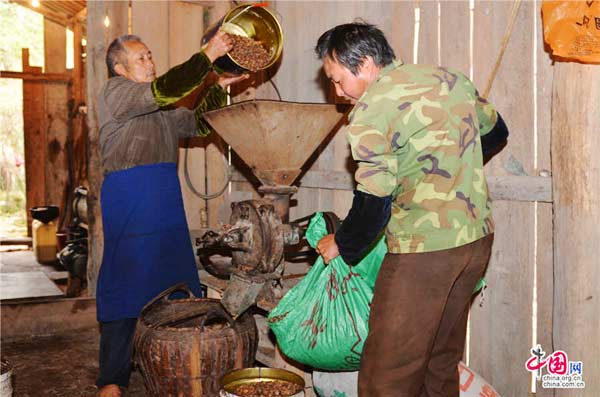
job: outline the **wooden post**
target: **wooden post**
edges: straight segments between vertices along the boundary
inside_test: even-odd
[[[537,202],[536,286],[537,310],[536,316],[537,324],[536,342],[544,346],[552,346],[552,333],[553,291],[554,287],[553,272],[553,203]],[[537,72],[535,89],[537,101],[537,135],[538,139],[537,152],[537,167],[536,171],[538,175],[548,175],[551,168],[551,111],[552,95],[553,73],[552,61],[544,49],[543,33],[539,13],[534,13],[538,45],[536,49],[537,55]],[[537,382],[536,397],[554,397],[554,389],[543,389]],[[525,3],[521,7],[531,6]]]
[[[586,389],[557,389],[556,397],[589,395],[594,396],[600,395],[600,346],[597,342],[600,338],[600,312],[598,308],[600,277],[598,242],[600,238],[600,158],[597,153],[600,142],[598,131],[598,110],[600,106],[600,70],[598,66],[573,63],[555,63],[552,105],[552,162],[554,209],[554,317],[553,328],[554,350],[562,350],[566,352],[570,361],[581,361],[583,365],[583,377]]]
[[[73,107],[72,112],[72,126],[73,126],[71,147],[74,187],[86,183],[87,179],[87,130],[84,114],[79,113],[79,107],[85,104],[85,88],[84,84],[85,78],[85,73],[82,55],[82,49],[83,27],[81,23],[76,21],[73,28],[74,38],[74,62],[72,92]]]
[[[46,107],[46,163],[44,163],[46,178],[45,204],[58,206],[60,211],[60,221],[64,220],[64,214],[66,210],[69,185],[68,160],[66,147],[69,134],[68,86],[68,82],[55,82],[49,81],[44,83]],[[66,28],[44,17],[44,45],[45,71],[52,73],[66,73]],[[63,226],[61,222],[56,222],[59,228]]]
[[[45,204],[46,179],[45,175],[46,153],[45,107],[44,90],[44,82],[41,80],[27,80],[23,79],[23,110],[24,132],[25,169],[26,177],[26,199],[28,234],[31,235],[31,223],[32,219],[28,208]],[[29,66],[29,50],[25,48],[22,51],[22,64],[23,72],[27,72],[40,75],[42,71],[40,67],[33,67]]]
[[[89,295],[96,295],[96,285],[98,272],[101,264],[103,251],[103,243],[102,224],[100,206],[100,191],[103,178],[102,165],[99,150],[99,130],[97,108],[97,98],[102,87],[108,78],[105,61],[106,50],[112,39],[128,32],[128,2],[110,1],[92,1],[87,4],[87,58],[86,62],[87,72],[87,97],[89,140],[88,176],[89,188],[87,197],[89,228],[89,250],[87,270]],[[104,22],[106,16],[110,21],[109,27],[105,27]]]
[[[74,43],[73,53],[74,55],[73,80],[72,89],[72,96],[74,100],[75,106],[77,106],[84,100],[83,95],[83,87],[82,70],[83,66],[82,61],[82,48],[81,41],[83,37],[82,27],[81,23],[75,23],[73,27]]]

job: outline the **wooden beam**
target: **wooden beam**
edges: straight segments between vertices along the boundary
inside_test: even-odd
[[[44,2],[40,2],[39,7],[32,7],[30,0],[11,0],[9,1],[20,5],[33,11],[41,14],[48,19],[54,22],[66,27],[72,24],[68,17],[64,15],[51,10],[44,6]]]
[[[72,73],[73,77],[72,97],[74,101],[75,106],[79,106],[80,103],[84,102],[83,93],[83,75],[82,48],[81,41],[83,36],[82,25],[78,23],[73,26],[73,32],[74,36],[73,47],[74,65]]]
[[[44,73],[28,72],[4,71],[0,71],[0,78],[12,78],[26,80],[40,81],[63,82],[70,84],[72,81],[72,77],[71,72],[61,73]]]
[[[70,18],[68,20],[71,25],[80,24],[85,24],[85,22],[87,15],[87,8],[83,8],[83,9]]]
[[[45,97],[44,85],[42,81],[23,80],[23,116],[24,138],[25,169],[26,183],[26,208],[37,206],[46,205],[45,201],[46,181],[45,177],[46,149],[47,143],[45,123],[46,118]],[[25,48],[22,51],[22,66],[25,73],[39,74],[42,68],[29,66],[29,50]],[[27,210],[27,217],[28,235],[31,235],[31,224],[32,220],[30,212]]]
[[[536,176],[486,176],[491,197],[494,200],[534,202],[552,202],[552,178]]]
[[[218,1],[212,0],[179,0],[181,1],[179,2],[192,4],[204,7],[213,7],[217,5],[218,5]]]
[[[490,194],[494,200],[516,201],[535,202],[552,202],[552,182],[551,178],[545,177],[523,176],[488,176],[487,179]],[[340,171],[308,171],[301,177],[299,186],[304,188],[328,189],[333,190],[354,190],[354,179],[351,173]],[[235,172],[232,178],[233,182],[248,182],[248,180],[241,172]]]
[[[600,169],[600,158],[597,153],[600,142],[598,131],[598,110],[600,106],[600,70],[598,66],[567,62],[557,62],[554,67],[554,83],[552,87],[552,172],[555,179],[554,194],[554,273],[546,276],[554,278],[553,348],[565,351],[571,361],[584,363],[583,379],[585,383],[585,392],[580,389],[558,389],[556,397],[600,396],[600,344],[590,342],[600,339],[600,312],[598,308],[600,277],[600,249],[598,243],[600,239],[600,179],[597,174]]]
[[[97,98],[102,87],[108,78],[105,61],[106,51],[111,41],[115,38],[128,32],[128,25],[129,3],[118,1],[91,1],[87,3],[88,8],[87,15],[87,57],[86,61],[87,73],[87,115],[89,156],[88,157],[88,193],[87,197],[89,234],[89,250],[87,267],[88,291],[89,295],[95,295],[98,273],[101,265],[104,246],[103,242],[102,221],[100,207],[100,192],[103,179],[102,164],[99,151],[99,126],[98,121]],[[111,22],[107,29],[103,24],[104,16],[108,16]]]
[[[64,84],[57,84],[49,82],[43,82],[46,101],[46,112],[44,116],[49,120],[46,124],[46,164],[44,164],[46,175],[46,181],[45,204],[58,206],[60,210],[60,215],[58,223],[58,229],[64,228],[65,214],[68,206],[69,174],[69,160],[67,152],[67,142],[70,135],[69,111],[67,106],[69,99],[69,86]],[[44,18],[44,67],[46,71],[54,73],[66,73],[66,30],[64,26]]]

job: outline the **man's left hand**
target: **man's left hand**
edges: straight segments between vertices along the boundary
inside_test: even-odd
[[[237,75],[226,73],[222,73],[224,74],[219,75],[217,82],[223,89],[227,88],[229,85],[234,84],[247,79],[249,78],[249,74],[245,74]]]
[[[333,234],[329,234],[324,237],[317,243],[316,252],[322,256],[325,263],[327,264],[333,259],[338,256],[339,256],[339,252],[337,244],[334,239],[335,235]]]

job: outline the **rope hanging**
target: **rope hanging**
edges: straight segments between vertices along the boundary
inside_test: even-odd
[[[483,97],[487,98],[488,96],[500,65],[510,37],[516,20],[521,3],[521,0],[515,0],[512,7],[511,16],[507,25],[507,27],[502,40],[500,48],[494,67],[488,80],[485,88],[483,92]]]

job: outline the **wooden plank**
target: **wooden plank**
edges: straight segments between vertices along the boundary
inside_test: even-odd
[[[347,215],[353,200],[353,190],[355,186],[354,177],[354,172],[356,168],[356,162],[353,160],[343,127],[339,129],[335,134],[332,140],[335,146],[333,169],[336,173],[331,173],[333,176],[338,175],[344,177],[349,190],[335,190],[333,200],[332,206],[333,211],[340,219],[344,219]],[[342,121],[343,125],[347,124],[347,117]],[[303,180],[299,183],[305,183]]]
[[[205,184],[206,177],[205,168],[205,143],[203,138],[191,138],[193,139],[180,141],[178,170],[187,221],[190,229],[198,229],[204,226],[203,220],[206,216],[206,201],[195,195],[193,189],[204,194],[206,189]],[[184,62],[201,49],[201,37],[204,30],[203,16],[205,11],[202,6],[190,3],[176,2],[169,2],[168,6],[169,68]],[[189,184],[185,175],[185,160],[187,154],[187,172],[189,176]],[[197,37],[192,42],[180,39],[183,37]]]
[[[85,104],[85,69],[82,57],[82,48],[81,41],[84,35],[82,23],[75,23],[73,27],[74,39],[74,67],[72,72],[73,78],[72,92],[73,106],[71,117],[72,133],[69,144],[73,177],[73,186],[79,186],[85,184],[87,177],[87,128],[85,122],[85,115],[79,111],[79,108]]]
[[[494,200],[535,202],[552,202],[552,179],[547,177],[519,176],[489,176],[487,179],[491,196]],[[346,171],[307,171],[299,181],[300,188],[313,188],[331,190],[341,190],[352,191],[354,188],[354,182],[353,173]],[[238,172],[235,172],[231,181],[240,182],[246,180],[244,176]]]
[[[180,1],[168,2],[168,66],[169,68],[184,62],[189,59],[192,55],[201,50],[201,40],[204,30],[204,7],[190,3],[184,3]],[[194,38],[193,40],[184,40],[185,37]]]
[[[553,205],[549,203],[537,203],[537,215],[536,290],[537,311],[536,316],[536,342],[549,349],[553,346],[553,297],[554,293],[553,260]],[[545,173],[550,174],[551,167],[551,121],[552,95],[553,73],[552,61],[544,50],[542,24],[538,13],[533,13],[531,22],[535,27],[535,32],[537,44],[536,53],[537,74],[534,89],[536,105],[537,127],[535,132],[537,139],[537,162],[535,166],[536,174]],[[540,383],[536,383],[536,397],[554,397],[556,390],[541,387]],[[526,3],[521,6],[533,7],[535,11],[540,9],[541,1],[537,0],[530,4]]]
[[[82,26],[82,30],[85,30],[85,22],[87,13],[87,9],[83,8],[82,10],[78,12],[74,15],[72,17],[68,18],[70,25],[72,25],[75,30],[75,25],[79,25]]]
[[[39,81],[48,81],[69,83],[72,79],[71,73],[38,73],[26,72],[4,71],[0,71],[0,78],[14,78],[26,80]]]
[[[413,63],[414,25],[414,9],[415,3],[411,1],[403,1],[401,2],[393,2],[389,13],[393,22],[390,27],[388,32],[385,32],[389,42],[393,48],[397,58],[401,59],[404,63]]]
[[[138,35],[151,51],[152,53],[157,75],[165,73],[169,68],[170,62],[169,55],[169,2],[163,1],[153,1],[133,0],[131,3],[131,21],[133,34]],[[188,41],[179,36],[178,40],[183,41]]]
[[[45,18],[44,21],[44,67],[46,72],[59,73],[66,73],[66,28]]]
[[[532,202],[536,201],[545,202],[552,202],[552,179],[546,177],[524,176],[488,176],[487,178],[490,195],[493,200],[522,201],[527,201]]]
[[[469,46],[470,34],[469,1],[444,1],[439,4],[441,13],[440,22],[440,41],[439,45],[440,49],[441,61],[440,65],[453,68],[460,71],[467,76],[469,76],[470,62]]]
[[[82,48],[81,41],[83,37],[83,33],[82,24],[76,23],[73,28],[74,43],[73,48],[74,65],[72,73],[73,77],[72,96],[76,107],[77,106],[84,101],[83,80],[83,71]]]
[[[89,248],[87,268],[88,293],[94,297],[96,290],[96,283],[99,269],[101,265],[104,244],[102,230],[102,223],[100,207],[100,191],[103,178],[102,165],[99,150],[99,130],[97,108],[97,97],[108,76],[105,61],[106,50],[113,39],[128,32],[128,16],[129,6],[128,2],[94,1],[87,3],[87,47],[86,51],[87,83],[87,115],[89,154],[88,161],[88,192],[87,196],[88,216]],[[108,16],[111,22],[108,28],[103,25],[104,17]]]
[[[535,245],[535,207],[534,203],[494,201],[494,218],[496,222],[495,240],[491,259],[486,276],[489,286],[484,307],[474,306],[471,311],[469,366],[479,373],[495,387],[501,396],[527,396],[530,389],[530,376],[523,369],[523,364],[529,357],[532,339],[532,305],[534,277]],[[491,93],[490,100],[503,115],[512,133],[507,147],[486,168],[486,175],[507,176],[510,162],[520,162],[525,174],[534,175],[533,126],[533,64],[532,53],[534,32],[531,22],[534,10],[530,7],[522,7]],[[487,80],[511,14],[512,2],[495,2],[482,4],[478,1],[475,5],[474,69],[478,79]]]
[[[45,194],[46,188],[45,169],[41,165],[46,164],[46,151],[45,106],[44,89],[43,82],[38,80],[23,80],[23,115],[26,193],[26,208],[28,209],[34,206],[41,206],[45,204]],[[33,74],[41,73],[41,68],[29,66],[29,54],[28,49],[22,49],[22,62],[24,72]],[[27,211],[27,217],[28,235],[31,236],[31,225],[32,219],[29,211]]]
[[[600,219],[600,179],[597,172],[600,167],[600,159],[597,154],[600,141],[597,125],[600,102],[600,71],[597,66],[559,62],[554,65],[554,80],[552,102],[552,170],[554,181],[554,282],[554,349],[566,351],[570,361],[582,361],[584,370],[585,396],[600,396],[600,345],[594,343],[600,336],[600,312],[598,308],[598,286],[600,282],[600,270],[598,266],[600,230],[598,223]],[[582,389],[556,389],[556,397],[582,396]]]
[[[190,229],[196,229],[206,227],[206,200],[197,196],[194,191],[204,194],[206,190],[206,159],[204,138],[197,137],[189,139],[182,143],[179,150],[178,173],[179,175],[187,222]],[[188,176],[186,179],[186,171]]]
[[[69,134],[69,111],[68,107],[69,95],[68,87],[64,84],[53,82],[45,82],[46,116],[48,121],[46,126],[47,160],[45,165],[46,181],[45,203],[49,205],[55,205],[59,207],[61,216],[57,227],[61,229],[67,204],[69,184],[69,175],[66,145]],[[45,71],[63,74],[66,70],[66,28],[49,20],[44,19],[44,39]]]
[[[227,144],[223,141],[221,137],[214,133],[205,139],[206,149],[206,168],[207,172],[206,185],[206,192],[212,194],[222,188],[228,171],[228,153]],[[209,227],[217,227],[219,223],[229,219],[230,209],[229,191],[225,191],[225,193],[213,199],[207,201],[207,215]],[[216,23],[230,10],[231,3],[223,1],[216,4],[208,9],[208,27]]]
[[[439,65],[439,59],[438,55],[439,51],[438,30],[438,16],[437,1],[417,1],[417,5],[420,10],[419,37],[418,40],[418,59],[417,63],[435,65]],[[413,63],[412,56],[408,63]]]

